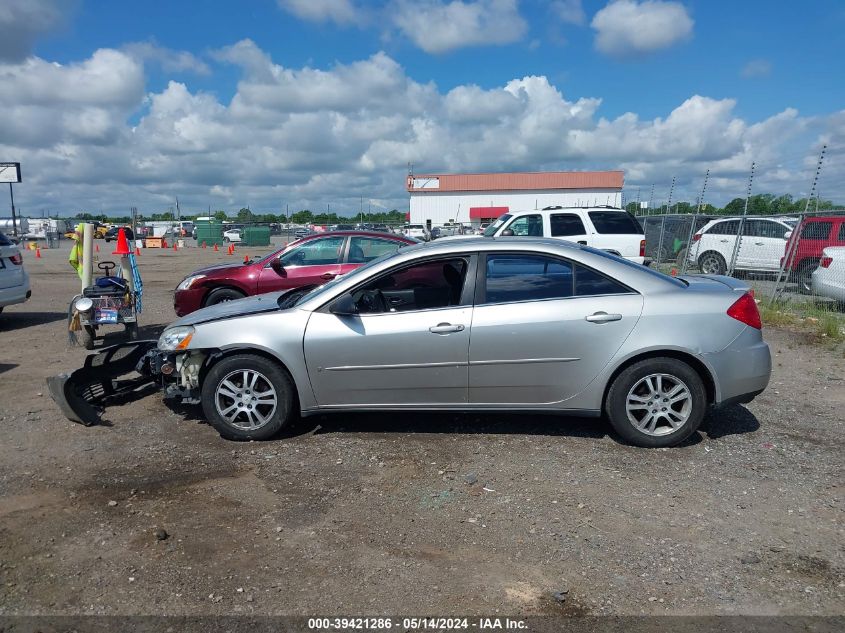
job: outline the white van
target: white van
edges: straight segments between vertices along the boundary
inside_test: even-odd
[[[2,233],[0,233],[0,313],[6,306],[25,302],[30,298],[31,294],[29,278],[23,264],[23,259],[19,247],[15,244]]]
[[[530,236],[559,238],[575,242],[613,253],[639,264],[646,263],[644,231],[638,220],[626,211],[615,207],[598,206],[594,207],[547,207],[541,210],[529,211],[515,211],[502,215],[483,232],[484,236]]]

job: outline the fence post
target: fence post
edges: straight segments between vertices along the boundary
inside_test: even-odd
[[[747,193],[742,217],[740,219],[738,229],[737,236],[732,253],[730,262],[726,274],[733,277],[737,257],[740,250],[745,223],[748,211],[749,202],[751,194],[756,163],[752,162],[750,175],[747,189]]]
[[[697,212],[693,214],[687,240],[685,249],[686,251],[681,265],[680,274],[683,275],[686,273],[692,246],[692,240],[697,222],[698,213]]]
[[[663,244],[665,229],[665,222],[666,218],[665,213],[661,219],[661,223],[660,236],[656,256],[656,268],[660,269],[659,268],[661,261],[661,255]]]

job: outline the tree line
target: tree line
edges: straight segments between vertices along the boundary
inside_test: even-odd
[[[220,221],[235,221],[246,224],[253,223],[335,224],[355,224],[359,222],[397,225],[406,222],[406,213],[395,209],[387,212],[342,214],[324,212],[316,213],[306,209],[289,214],[260,213],[242,207],[233,218],[224,210],[212,211],[211,216]],[[807,205],[807,198],[794,198],[788,194],[778,196],[769,193],[752,195],[748,200],[748,214],[753,215],[769,215],[803,213]],[[628,202],[625,207],[629,212],[636,214],[689,214],[697,212],[698,205],[684,200],[648,210],[641,210],[636,202]],[[745,205],[745,198],[735,198],[723,207],[717,207],[711,204],[703,204],[700,213],[708,215],[742,215]],[[95,215],[87,212],[76,213],[75,219],[83,221],[97,221],[115,223],[129,223],[132,219],[128,216]],[[810,199],[809,208],[811,212],[845,208],[844,204],[837,204],[830,200],[818,200]],[[137,216],[139,221],[176,221],[175,214],[168,212]],[[207,213],[181,214],[181,219],[190,220],[209,215]]]
[[[772,215],[802,213],[807,209],[811,213],[817,211],[826,211],[845,208],[844,204],[837,204],[830,200],[812,199],[808,202],[807,198],[794,198],[788,194],[777,196],[769,193],[752,195],[748,200],[748,215]],[[687,214],[698,212],[698,204],[680,201],[669,206],[665,204],[659,207],[648,210],[640,210],[637,202],[629,202],[625,207],[629,212],[637,214]],[[746,198],[734,198],[722,208],[706,203],[701,206],[700,213],[708,215],[741,215],[745,208]]]

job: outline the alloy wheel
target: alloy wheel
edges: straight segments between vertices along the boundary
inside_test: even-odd
[[[222,418],[233,427],[244,430],[256,430],[266,425],[272,418],[278,405],[278,396],[271,382],[260,372],[253,369],[231,371],[220,381],[215,391],[215,407]]]
[[[640,431],[648,435],[657,436],[670,434],[682,427],[692,414],[693,402],[689,387],[677,377],[663,373],[655,373],[644,377],[635,383],[628,393],[626,399],[626,409],[629,422]]]

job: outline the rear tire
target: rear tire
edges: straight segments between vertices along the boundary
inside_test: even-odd
[[[724,259],[719,253],[712,251],[708,251],[701,256],[698,261],[699,270],[704,274],[724,275],[727,269],[726,263]]]
[[[615,431],[626,441],[639,447],[656,448],[675,446],[690,437],[700,426],[708,407],[707,394],[701,377],[691,366],[682,361],[668,357],[657,357],[640,361],[623,370],[614,380],[609,390],[605,404],[606,413]]]
[[[688,248],[684,247],[677,253],[676,260],[676,264],[680,267],[682,267],[687,258],[688,252]]]
[[[222,359],[210,369],[203,382],[201,389],[201,397],[203,410],[209,423],[226,439],[243,441],[269,439],[291,423],[294,416],[295,388],[287,372],[276,363],[264,357],[252,354],[239,354]]]
[[[812,294],[812,274],[819,267],[819,262],[813,261],[806,261],[801,264],[798,270],[797,277],[797,281],[799,292],[802,294]]]
[[[247,295],[239,291],[231,288],[218,288],[209,293],[204,305],[206,306],[210,306],[225,302],[243,298]]]

